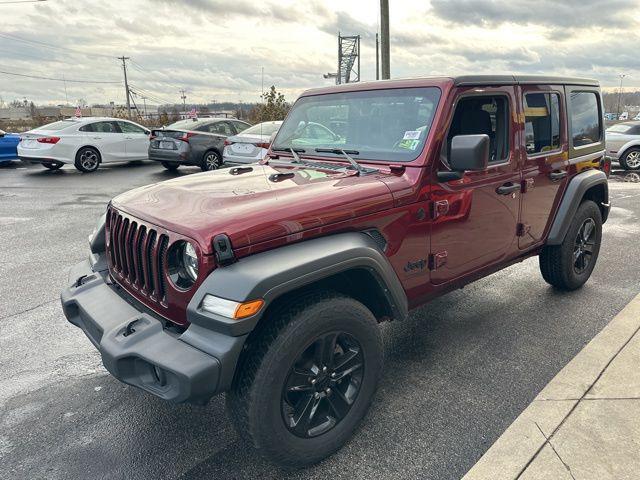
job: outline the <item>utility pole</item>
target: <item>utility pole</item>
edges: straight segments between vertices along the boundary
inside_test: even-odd
[[[128,84],[127,75],[126,60],[127,60],[131,57],[121,56],[123,57],[118,57],[122,62],[123,66],[124,78],[126,94],[126,101],[128,114],[128,118],[131,119],[131,111],[130,92]]]
[[[620,86],[618,94],[618,98],[617,111],[616,120],[619,120],[620,115],[620,111],[622,92],[622,86],[623,78],[626,77],[626,74],[619,74],[620,80]]]
[[[380,71],[379,66],[379,35],[380,34],[376,33],[375,41],[376,47],[376,80],[379,80],[379,75]]]
[[[145,120],[147,117],[146,100],[147,97],[146,96],[142,96],[144,107],[144,112]]]
[[[389,0],[380,0],[381,38],[381,76],[383,80],[390,78],[390,53],[389,30]]]
[[[183,89],[180,90],[180,91],[181,95],[180,99],[181,98],[183,102],[183,110],[186,116],[186,91]]]

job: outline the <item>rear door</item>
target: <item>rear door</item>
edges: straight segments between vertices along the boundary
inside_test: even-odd
[[[125,152],[128,160],[142,160],[148,158],[149,136],[146,130],[139,126],[126,121],[118,121],[118,126],[124,135],[125,143]]]
[[[555,205],[560,199],[568,178],[567,165],[568,152],[566,102],[563,86],[543,85],[522,85],[520,89],[520,106],[522,110],[520,117],[524,119],[524,146],[522,158],[523,191],[518,243],[519,249],[524,249],[541,241],[550,225],[552,214],[555,210]]]
[[[81,127],[82,132],[83,131],[88,143],[98,148],[101,154],[102,162],[122,161],[126,160],[125,137],[116,121],[99,121]]]

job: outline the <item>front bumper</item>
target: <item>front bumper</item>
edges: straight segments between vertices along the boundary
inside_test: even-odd
[[[85,261],[72,268],[69,277],[70,286],[61,293],[62,306],[66,317],[73,324],[80,327],[100,352],[104,366],[112,375],[125,383],[138,387],[161,398],[174,402],[204,403],[214,395],[229,388],[238,358],[246,337],[231,337],[193,324],[184,333],[177,333],[166,327],[168,322],[164,322],[145,309],[117,287],[108,283],[108,270],[100,270],[105,264],[95,255],[91,262]]]

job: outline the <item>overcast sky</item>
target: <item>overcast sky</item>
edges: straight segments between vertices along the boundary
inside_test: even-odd
[[[131,56],[129,78],[133,89],[157,100],[180,102],[179,88],[187,89],[187,103],[216,101],[258,101],[261,85],[261,70],[263,66],[265,87],[273,84],[292,101],[303,89],[332,83],[321,75],[337,68],[337,33],[362,35],[362,80],[375,79],[375,33],[378,28],[379,0],[260,0],[49,0],[41,3],[7,4],[0,0],[0,71],[73,80],[122,82],[122,70],[117,55]],[[640,0],[493,1],[489,0],[391,0],[391,77],[487,73],[546,73],[595,77],[608,87],[617,85],[622,72],[626,86],[640,85],[640,28]],[[23,78],[0,73],[0,95],[5,102],[25,97],[38,103],[75,103],[80,97],[91,103],[124,102],[125,96],[122,83],[86,84],[67,82],[65,91],[63,82]]]

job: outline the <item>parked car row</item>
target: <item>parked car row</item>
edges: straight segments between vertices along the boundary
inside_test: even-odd
[[[270,140],[282,122],[266,122],[253,126],[241,120],[226,118],[187,119],[176,122],[168,126],[151,130],[129,120],[105,117],[68,118],[48,124],[20,135],[6,134],[0,130],[0,160],[19,158],[26,163],[39,164],[51,170],[56,170],[67,164],[72,164],[81,172],[94,172],[103,163],[138,161],[148,159],[159,162],[168,170],[176,170],[181,165],[199,166],[203,171],[214,170],[226,163],[231,164],[253,163],[262,159],[266,154]]]

